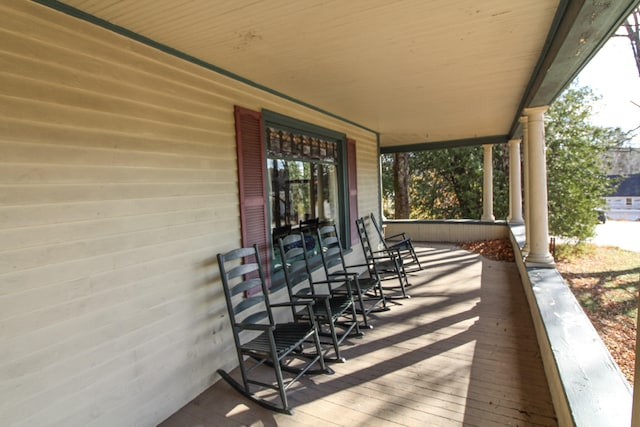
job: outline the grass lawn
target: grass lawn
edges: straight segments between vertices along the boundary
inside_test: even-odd
[[[590,319],[614,358],[632,385],[634,372],[638,289],[640,285],[640,254],[613,247],[601,247],[591,244],[574,245],[559,245],[556,249],[556,266]]]

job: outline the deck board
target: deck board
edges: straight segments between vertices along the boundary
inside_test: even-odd
[[[532,322],[515,264],[488,260],[451,245],[425,243],[416,245],[424,270],[411,273],[408,291],[412,298],[390,301],[390,311],[372,314],[374,329],[366,330],[363,338],[346,339],[342,349],[347,363],[330,365],[336,374],[307,377],[293,387],[289,394],[295,413],[291,416],[273,413],[247,401],[223,381],[219,381],[163,423],[162,427],[244,425],[267,426],[358,426],[363,425],[406,426],[556,426],[557,422],[544,372]]]

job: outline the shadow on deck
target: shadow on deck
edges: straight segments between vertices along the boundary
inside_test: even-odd
[[[515,263],[491,261],[451,245],[424,243],[416,246],[425,270],[411,274],[409,292],[413,298],[390,301],[390,311],[374,314],[374,328],[365,332],[365,338],[346,340],[343,348],[347,363],[331,365],[336,374],[305,378],[288,393],[296,412],[291,416],[272,413],[246,400],[223,381],[219,381],[163,423],[162,427],[247,425],[266,426],[334,425],[471,426],[553,426],[557,424],[533,326]]]

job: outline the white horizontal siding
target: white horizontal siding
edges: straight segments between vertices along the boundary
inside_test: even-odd
[[[156,425],[217,379],[216,369],[234,367],[235,358],[214,255],[237,246],[240,242],[233,105],[259,110],[266,108],[346,134],[358,141],[359,210],[366,213],[377,207],[377,153],[375,135],[328,116],[281,99],[29,1],[0,4],[0,196],[0,425],[17,426],[68,425]]]
[[[379,185],[380,181],[379,170],[379,160],[377,146],[374,140],[374,143],[363,138],[363,140],[358,140],[357,148],[358,188],[359,197],[358,198],[358,206],[359,216],[366,216],[373,212],[378,216],[379,206]]]
[[[393,235],[398,233],[405,232],[407,236],[416,241],[431,242],[465,242],[487,240],[504,238],[508,237],[508,228],[506,223],[501,222],[494,224],[481,223],[477,221],[423,221],[402,220],[398,221],[392,221],[387,223],[386,231],[387,235]]]

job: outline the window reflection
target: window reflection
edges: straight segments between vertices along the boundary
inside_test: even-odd
[[[312,219],[317,219],[321,222],[335,221],[337,216],[337,177],[335,165],[292,160],[268,159],[268,166],[269,178],[271,183],[272,225],[273,229],[299,226],[300,222]]]
[[[297,131],[271,127],[267,127],[267,163],[269,183],[272,237],[273,247],[277,246],[278,239],[292,233],[305,232],[305,244],[310,256],[319,254],[315,231],[319,225],[334,222],[339,226],[338,177],[337,167],[339,155],[337,141],[308,135]],[[278,251],[273,250],[274,270],[281,268]]]

